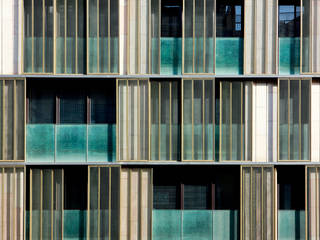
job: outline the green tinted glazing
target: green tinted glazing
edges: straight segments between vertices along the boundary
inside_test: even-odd
[[[179,210],[153,210],[152,223],[152,239],[155,240],[177,240],[181,239],[181,211]]]
[[[305,211],[303,210],[279,210],[278,213],[278,240],[295,240],[293,239],[300,240],[305,239]]]
[[[63,239],[71,240],[82,239],[86,239],[86,219],[87,211],[83,210],[64,210],[64,228]]]
[[[215,240],[225,240],[223,239],[235,240],[239,239],[239,214],[238,210],[214,210],[213,213],[213,235]]]
[[[193,239],[202,240],[207,240],[212,239],[212,232],[213,234],[212,225],[213,224],[212,217],[212,210],[184,210],[182,214],[183,214],[182,221],[182,234],[183,240],[195,240]]]
[[[87,125],[57,125],[56,128],[56,162],[86,162],[87,140]]]
[[[279,74],[299,74],[300,72],[300,38],[298,37],[293,38],[289,37],[282,37],[280,38],[279,39]]]
[[[25,37],[24,40],[24,72],[32,72],[32,37]]]
[[[182,42],[181,38],[162,37],[161,40],[161,69],[160,73],[163,74],[171,74],[175,75],[177,74],[181,74],[182,50]]]
[[[100,124],[98,125],[88,125],[88,161],[100,161],[111,162],[116,160],[116,124]]]
[[[54,162],[55,139],[54,134],[55,129],[53,124],[28,124],[26,128],[27,134],[26,141],[26,145],[27,153],[26,160],[29,162]]]
[[[220,38],[216,38],[216,74],[243,74],[243,38],[229,37],[218,37]]]

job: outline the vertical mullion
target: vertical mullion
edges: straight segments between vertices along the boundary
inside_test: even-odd
[[[32,27],[32,73],[34,73],[34,53],[35,55],[34,50],[34,37],[35,39],[34,34],[34,13],[35,15],[34,6],[34,0],[32,0],[32,25],[31,23]]]
[[[215,93],[215,79],[213,80],[209,80],[213,82],[212,95],[213,96],[212,101],[213,101],[212,106],[212,117],[213,133],[213,156],[212,160],[215,160],[215,153],[216,155],[215,148],[215,143],[216,139],[215,134],[215,96],[216,98]]]
[[[232,129],[233,131],[232,126],[232,82],[230,82],[230,101],[229,99],[230,103],[230,126],[229,124],[230,130],[230,145],[229,149],[230,159],[228,160],[233,160],[232,157],[232,133],[233,133]]]
[[[172,81],[170,81],[169,84],[169,160],[172,160]]]
[[[75,0],[75,72],[77,75],[78,71],[78,0]]]
[[[205,157],[205,81],[207,80],[201,80],[202,82],[202,160],[206,160]]]
[[[301,160],[301,106],[302,108],[301,103],[301,81],[302,81],[300,78],[299,83],[299,110],[298,108],[299,114],[299,150],[298,148],[299,154],[299,160]]]
[[[241,147],[240,152],[241,153],[240,160],[244,160],[243,157],[243,144],[244,146],[243,139],[243,126],[242,128],[243,122],[243,103],[244,105],[243,100],[243,82],[241,82],[240,85],[240,99],[241,97],[240,101],[241,103],[240,116],[240,133],[241,137],[240,144]]]
[[[2,83],[3,84],[2,91],[2,106],[3,104],[2,113],[2,159],[4,160],[8,160],[6,154],[6,140],[5,131],[7,131],[5,121],[6,112],[5,109],[5,81],[7,80],[3,80]]]
[[[250,239],[253,239],[254,234],[253,233],[253,228],[252,226],[253,222],[252,209],[253,193],[252,188],[253,190],[252,186],[252,182],[253,174],[252,168],[254,167],[250,167],[250,207],[251,205],[250,212],[250,225],[251,229],[250,234]]]
[[[30,211],[29,219],[30,223],[30,229],[29,233],[30,239],[34,239],[32,237],[32,212],[33,214],[32,207],[32,196],[33,196],[32,192],[32,188],[33,180],[32,182],[33,175],[33,171],[34,170],[30,169],[30,187],[29,191],[30,197],[29,207]],[[2,169],[2,179],[4,183],[4,169]],[[4,232],[4,225],[2,225],[2,232]],[[2,219],[4,223],[4,215],[2,215]],[[3,185],[2,187],[2,197],[3,195]],[[4,209],[4,204],[3,207]]]
[[[90,186],[90,180],[91,182],[90,173],[91,168],[92,167],[88,166],[88,171],[87,175],[88,173],[87,188],[88,189],[87,196],[87,222],[86,226],[87,224],[87,239],[90,239],[90,193],[91,195],[90,189],[91,191]]]
[[[141,157],[141,146],[140,140],[141,136],[140,129],[140,123],[141,119],[140,110],[140,80],[137,80],[137,100],[138,104],[137,109],[137,124],[138,122],[137,129],[137,147],[138,145],[137,152],[137,160],[142,160]]]
[[[64,26],[65,24],[64,29],[64,73],[68,72],[67,71],[67,0],[64,0]]]
[[[42,24],[42,46],[43,44],[42,49],[42,72],[45,72],[45,21],[46,23],[45,14],[45,0],[42,0],[42,15],[43,19]]]
[[[52,168],[51,173],[51,239],[55,239],[53,237],[54,232],[53,227],[54,229],[53,225],[54,217],[53,219],[54,207],[54,196],[53,198],[54,192],[54,171]]]
[[[112,187],[111,189],[112,184],[112,180],[111,175],[112,174],[111,167],[109,167],[109,175],[108,188],[109,192],[108,190],[109,197],[108,208],[109,208],[108,215],[108,220],[109,218],[108,225],[108,234],[110,240],[111,238],[111,220],[112,222],[111,215],[112,211],[111,206],[111,193]]]
[[[40,239],[42,240],[43,238],[43,215],[42,217],[43,213],[43,169],[41,169],[40,172]]]
[[[192,95],[191,100],[192,98],[192,104],[191,102],[192,106],[192,158],[189,160],[194,160],[194,80],[191,80],[192,85],[191,83],[192,88],[191,89]]]
[[[204,10],[203,14],[204,12],[203,22],[204,26],[203,35],[203,70],[204,74],[206,71],[205,67],[206,63],[206,0],[202,0],[204,1]]]
[[[158,89],[159,99],[158,97],[159,101],[158,116],[158,123],[159,121],[158,126],[158,160],[162,159],[161,158],[161,82],[158,82]]]
[[[62,240],[63,238],[64,230],[63,232],[64,226],[64,169],[62,169],[62,200],[61,198],[62,202],[62,217],[61,226],[62,232],[61,230]]]
[[[17,158],[16,154],[17,146],[17,132],[16,127],[17,115],[16,117],[17,108],[16,103],[17,105],[16,97],[17,99],[16,92],[16,80],[13,80],[13,160],[16,160]]]
[[[287,82],[288,80],[288,160],[290,160],[290,81],[288,78]]]
[[[100,4],[100,0],[98,0],[97,1],[97,71],[99,74],[100,70],[100,63],[99,59],[100,51],[100,23],[99,19],[100,7],[99,9]],[[101,0],[102,1],[104,0]]]
[[[17,185],[16,171],[16,167],[14,167],[13,170],[13,199],[14,199],[13,202],[14,211],[13,216],[13,234],[12,239],[16,239],[16,225],[17,225],[16,221],[17,209],[16,202],[18,201],[16,197]]]
[[[111,70],[111,58],[110,49],[111,51],[110,46],[111,35],[110,24],[111,24],[110,22],[111,20],[109,19],[111,19],[110,15],[111,11],[110,9],[111,3],[110,5],[110,0],[108,0],[108,71],[110,74]]]
[[[193,0],[193,20],[192,18],[193,24],[193,48],[192,46],[193,50],[192,65],[192,71],[194,74],[195,70],[195,65],[194,61],[195,55],[195,0]]]
[[[221,131],[222,125],[222,83],[220,80],[219,84],[220,88],[219,89],[220,93],[220,97],[219,114],[219,161],[223,160],[221,158],[222,153],[221,155],[222,141],[221,142],[222,137],[222,129]]]
[[[129,85],[128,81],[130,80],[126,80],[126,90],[127,88],[126,94],[127,92],[126,97],[126,147],[127,145],[126,150],[126,159],[124,160],[129,160],[129,138],[128,140],[129,136],[129,125],[128,120],[129,122],[129,115],[128,117],[129,112],[128,107],[129,109]]]
[[[100,167],[96,167],[98,168],[98,191],[97,195],[98,205],[98,217],[97,221],[98,223],[97,230],[98,228],[97,233],[97,238],[100,239],[100,220],[101,216],[100,211],[100,202],[101,198],[100,200],[101,183],[100,181],[101,177],[101,171]]]

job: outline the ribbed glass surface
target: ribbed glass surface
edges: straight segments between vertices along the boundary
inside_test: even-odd
[[[278,210],[278,240],[289,240],[298,239],[300,240],[305,239],[305,211],[303,210]]]
[[[279,74],[299,74],[300,72],[300,37],[280,37],[279,40]]]
[[[174,75],[181,74],[182,54],[182,39],[177,37],[161,37],[161,69],[160,73],[166,75]]]

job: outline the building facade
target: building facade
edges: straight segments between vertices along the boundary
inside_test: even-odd
[[[1,0],[0,5],[0,239],[69,239],[156,240],[258,240],[320,239],[320,5],[320,0],[57,0]]]

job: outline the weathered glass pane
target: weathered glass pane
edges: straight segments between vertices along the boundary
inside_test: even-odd
[[[183,159],[186,160],[191,160],[193,159],[192,152],[192,88],[193,86],[192,81],[186,79],[183,83],[183,125],[183,142],[184,146],[183,147],[184,152],[183,153]]]
[[[300,96],[299,91],[299,80],[290,80],[290,100],[289,104],[290,110],[289,109],[290,115],[289,114],[290,132],[290,160],[299,160],[300,158],[300,149],[299,144],[300,146],[299,125],[299,100]]]
[[[310,80],[301,80],[301,134],[300,132],[301,140],[301,160],[310,160]]]
[[[152,220],[152,239],[157,240],[164,240],[168,239],[173,240],[180,240],[181,238],[181,233],[182,229],[181,222],[181,217],[182,211],[178,210],[153,210],[152,215],[153,213]]]
[[[213,225],[212,216],[212,210],[184,210],[182,213],[182,238],[185,240],[204,239],[202,240],[208,239],[212,239],[213,229],[212,230]]]

